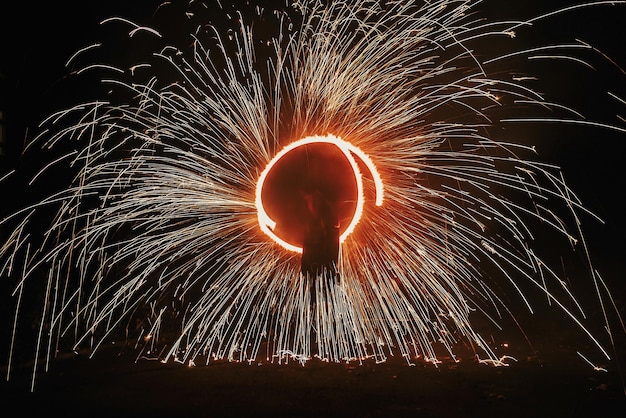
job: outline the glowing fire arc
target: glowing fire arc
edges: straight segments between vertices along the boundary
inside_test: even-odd
[[[257,182],[255,203],[257,210],[258,222],[262,231],[282,247],[293,252],[302,253],[302,248],[285,241],[274,232],[276,223],[267,213],[263,203],[262,194],[266,178],[277,162],[290,152],[300,147],[311,144],[328,144],[336,146],[342,152],[352,169],[356,181],[357,195],[356,208],[349,224],[340,236],[340,243],[344,241],[352,232],[361,219],[364,203],[363,181],[361,171],[355,157],[359,159],[368,170],[374,182],[375,188],[375,204],[380,207],[383,203],[384,189],[381,177],[370,157],[358,147],[333,135],[313,136],[303,138],[288,145],[275,155],[261,174]]]

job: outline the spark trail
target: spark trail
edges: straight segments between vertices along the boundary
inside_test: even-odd
[[[264,357],[270,361],[307,360],[314,356],[330,361],[385,360],[390,354],[437,363],[442,356],[455,356],[455,346],[466,341],[481,360],[502,365],[500,356],[473,325],[478,315],[497,325],[513,313],[506,300],[515,299],[531,311],[536,302],[527,292],[539,291],[586,335],[602,356],[610,357],[606,343],[586,327],[584,310],[553,265],[542,257],[535,235],[549,227],[575,250],[587,254],[580,217],[593,217],[565,182],[558,167],[537,160],[533,147],[504,136],[503,120],[533,122],[559,120],[593,125],[563,104],[555,104],[531,88],[518,73],[501,71],[507,60],[538,55],[536,48],[492,54],[489,43],[505,44],[530,22],[481,21],[474,10],[480,2],[440,0],[428,2],[375,1],[294,2],[278,11],[257,7],[251,15],[225,8],[229,26],[209,24],[204,4],[191,1],[186,17],[198,26],[183,45],[169,45],[163,31],[115,17],[102,23],[126,28],[129,42],[140,38],[163,43],[142,61],[124,67],[106,63],[85,63],[77,73],[97,72],[112,94],[50,115],[31,147],[76,149],[54,162],[70,166],[74,177],[68,186],[1,220],[10,232],[0,246],[0,271],[11,284],[16,308],[12,339],[20,338],[20,314],[28,288],[40,288],[36,359],[49,359],[64,346],[96,348],[121,334],[135,338],[143,353],[160,352],[159,359],[193,363],[198,357],[250,361]],[[258,198],[264,171],[282,150],[307,137],[341,137],[340,147],[355,168],[360,163],[360,220],[341,240],[337,282],[318,280],[311,290],[299,269],[300,255],[269,239],[271,225]],[[588,259],[589,281],[606,316],[610,308],[602,282]],[[57,214],[41,237],[30,231],[29,224],[53,207]],[[547,47],[540,54],[575,54],[591,47],[577,43]],[[103,46],[94,43],[72,57],[71,64],[83,60]],[[594,7],[622,7],[619,2],[598,2]]]

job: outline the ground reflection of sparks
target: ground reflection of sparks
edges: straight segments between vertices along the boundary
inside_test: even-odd
[[[569,188],[557,166],[536,161],[535,148],[518,137],[520,123],[559,122],[613,128],[593,121],[537,92],[532,70],[511,71],[522,57],[561,57],[595,49],[583,42],[502,52],[517,32],[530,31],[536,22],[486,21],[475,18],[474,7],[485,2],[442,0],[423,2],[330,1],[296,1],[281,11],[257,7],[246,13],[217,12],[193,1],[183,16],[195,26],[187,43],[144,25],[129,24],[127,43],[148,39],[151,50],[130,64],[92,64],[90,56],[107,43],[87,46],[69,60],[79,76],[96,72],[112,95],[52,114],[30,148],[74,150],[57,158],[40,173],[66,163],[73,174],[70,184],[1,221],[8,234],[0,244],[0,274],[11,279],[15,308],[11,341],[18,341],[35,323],[35,364],[64,345],[97,347],[114,337],[135,338],[139,350],[192,365],[198,357],[247,361],[307,361],[315,356],[327,361],[384,360],[391,354],[438,364],[442,355],[455,359],[455,348],[462,341],[484,362],[503,365],[502,346],[485,339],[474,318],[498,329],[505,322],[517,322],[516,312],[534,312],[537,291],[588,339],[595,355],[608,358],[606,335],[599,338],[588,326],[586,310],[550,258],[561,240],[585,257],[590,286],[608,331],[611,303],[609,291],[592,263],[580,226],[583,216],[594,218]],[[277,222],[263,196],[267,180],[280,161],[304,147],[332,144],[346,190],[357,190],[341,238],[337,269],[340,280],[306,280],[299,268],[300,245],[276,235]],[[44,234],[31,234],[30,223],[40,222],[53,206],[58,211]],[[38,317],[21,320],[26,304],[38,306]],[[118,28],[130,22],[116,17],[103,22]],[[624,1],[600,1],[595,7],[619,7]],[[165,3],[157,13],[166,13],[173,4]],[[211,26],[216,12],[225,18]],[[538,245],[547,235],[550,248]],[[133,53],[146,52],[143,43]]]

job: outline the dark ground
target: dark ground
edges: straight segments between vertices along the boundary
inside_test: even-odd
[[[117,355],[111,349],[90,359],[80,354],[54,362],[51,372],[38,376],[34,394],[28,391],[28,377],[23,373],[16,379],[0,385],[0,392],[5,401],[18,408],[20,415],[49,414],[67,417],[180,416],[233,417],[256,416],[290,417],[315,416],[370,417],[404,416],[419,417],[595,417],[626,417],[626,402],[621,379],[616,372],[593,371],[577,358],[562,356],[545,363],[534,358],[512,362],[509,367],[493,367],[465,359],[457,364],[445,361],[437,368],[429,364],[421,364],[411,367],[402,359],[392,359],[385,363],[360,365],[330,364],[314,361],[302,366],[298,364],[279,365],[218,362],[195,367],[145,360],[135,363],[132,355]],[[551,350],[551,358],[560,353]]]

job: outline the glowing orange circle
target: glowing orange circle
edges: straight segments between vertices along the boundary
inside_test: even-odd
[[[286,241],[279,237],[274,231],[276,223],[267,213],[263,203],[262,194],[264,185],[268,175],[277,162],[290,152],[300,147],[310,144],[328,144],[336,146],[343,154],[351,167],[356,180],[357,195],[356,208],[352,218],[347,227],[340,236],[340,242],[344,241],[352,232],[361,219],[364,203],[363,183],[360,168],[353,156],[357,156],[370,173],[373,179],[375,187],[375,205],[382,206],[384,189],[382,180],[372,160],[362,150],[350,143],[334,135],[306,137],[290,144],[283,148],[268,164],[257,181],[255,205],[256,205],[259,225],[262,231],[285,249],[299,253],[303,252],[302,248]]]

